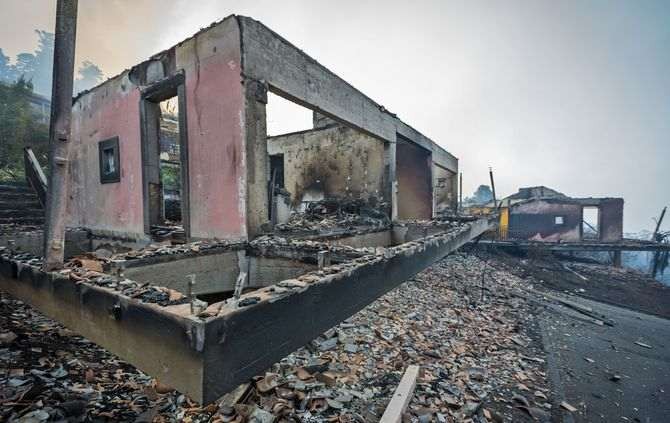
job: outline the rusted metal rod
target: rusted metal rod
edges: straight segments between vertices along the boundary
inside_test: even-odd
[[[50,128],[49,135],[50,144],[49,153],[49,170],[44,245],[44,269],[48,271],[61,268],[63,264],[64,253],[65,226],[68,188],[69,154],[74,64],[78,0],[58,0],[56,18],[53,73]]]

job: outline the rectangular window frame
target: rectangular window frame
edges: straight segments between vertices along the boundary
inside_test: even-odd
[[[103,184],[116,183],[120,182],[120,171],[121,169],[119,139],[117,136],[98,142],[99,164],[100,183]],[[105,172],[105,150],[113,150],[113,158],[115,167],[113,172]]]

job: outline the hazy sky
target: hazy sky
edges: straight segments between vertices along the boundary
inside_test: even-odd
[[[493,165],[499,197],[516,191],[519,186],[546,185],[572,196],[622,196],[625,200],[625,231],[653,228],[653,218],[670,199],[670,1],[564,1],[389,1],[351,1],[79,0],[78,62],[86,58],[100,65],[109,77],[234,12],[258,19],[458,157],[464,176],[465,193],[473,192],[477,185],[488,183],[487,167]],[[0,0],[0,45],[9,56],[35,49],[34,28],[53,30],[55,0]],[[276,132],[306,125],[307,115],[273,105],[269,112],[270,126]],[[663,227],[670,230],[670,218]]]

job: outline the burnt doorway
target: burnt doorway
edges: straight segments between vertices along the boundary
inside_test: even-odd
[[[188,239],[190,234],[189,224],[188,157],[184,82],[182,74],[156,83],[143,92],[141,103],[142,137],[142,152],[144,207],[144,231],[155,239]]]
[[[589,240],[596,240],[600,239],[600,211],[599,207],[586,206],[582,208],[582,238]]]
[[[396,167],[398,219],[431,219],[433,203],[432,190],[431,158],[430,152],[418,146],[410,141],[406,141],[399,138],[396,145]]]

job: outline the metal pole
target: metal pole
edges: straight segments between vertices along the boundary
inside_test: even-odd
[[[491,167],[489,167],[489,171],[491,187],[493,199],[493,204],[495,209],[497,207],[497,203],[495,187],[494,181],[493,172]]]
[[[664,207],[658,220],[657,220],[655,229],[653,233],[651,241],[658,242],[657,238],[668,206]],[[659,251],[653,252],[651,275],[655,280],[658,269],[660,257],[661,255]]]
[[[49,153],[49,170],[44,245],[44,269],[48,271],[61,268],[63,264],[64,254],[65,225],[68,187],[69,155],[73,82],[77,12],[78,0],[58,0],[56,18],[51,108],[51,115],[49,137],[50,144]]]
[[[668,206],[664,207],[658,220],[657,221],[655,229],[652,236],[652,241],[656,242],[658,233],[660,230],[661,225],[665,215],[666,213],[667,207]]]

